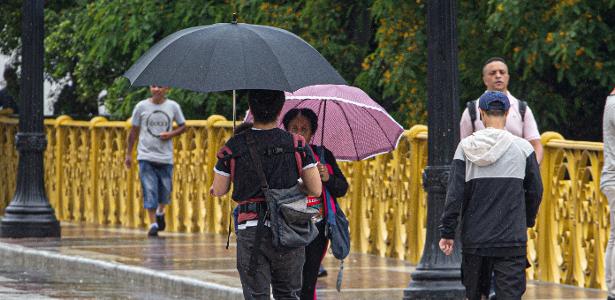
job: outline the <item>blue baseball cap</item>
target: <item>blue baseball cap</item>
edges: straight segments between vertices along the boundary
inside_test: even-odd
[[[484,111],[495,110],[502,110],[507,111],[510,107],[510,103],[506,94],[502,92],[496,91],[487,91],[480,97],[479,102],[479,108]]]

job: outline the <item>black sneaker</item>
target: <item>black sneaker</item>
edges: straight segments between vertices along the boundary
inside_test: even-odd
[[[166,228],[165,217],[164,219],[164,214],[160,215],[156,214],[156,222],[158,226],[158,231],[162,231]]]
[[[159,230],[157,226],[150,226],[150,228],[148,232],[148,236],[152,237],[156,237],[158,236],[158,232]]]
[[[317,277],[326,277],[328,274],[326,270],[327,269],[322,268],[320,269],[319,270]]]

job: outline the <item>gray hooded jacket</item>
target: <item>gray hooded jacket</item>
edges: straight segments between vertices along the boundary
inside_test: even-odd
[[[457,148],[452,164],[448,185],[445,208],[441,221],[440,230],[442,238],[454,239],[459,217],[461,214],[461,233],[463,249],[503,248],[525,246],[527,241],[527,228],[534,225],[543,190],[538,164],[531,144],[525,140],[515,136],[504,130],[487,128],[476,132],[461,141]]]

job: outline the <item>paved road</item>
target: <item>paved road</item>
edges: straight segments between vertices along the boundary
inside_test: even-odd
[[[10,265],[6,263],[0,266],[0,299],[18,299],[37,300],[60,299],[152,299],[156,300],[161,299],[185,299],[185,297],[153,294],[142,288],[136,287],[129,283],[119,282],[113,278],[75,272],[70,273],[53,271],[46,273],[35,272],[15,267]]]
[[[0,244],[6,245],[10,244],[22,246],[28,249],[66,256],[79,257],[122,265],[129,267],[142,268],[167,276],[183,277],[191,280],[215,284],[237,289],[241,287],[236,268],[235,245],[232,241],[230,249],[225,249],[226,236],[212,234],[162,233],[160,238],[147,238],[146,231],[108,226],[62,223],[62,239],[0,239]],[[63,269],[73,271],[69,274],[39,274],[22,270],[3,268],[1,264],[11,264],[11,256],[5,256],[0,261],[0,299],[47,299],[51,298],[88,299],[184,299],[189,297],[160,295],[136,287],[137,283],[123,282],[90,274],[78,274],[68,267],[75,264],[65,264]],[[363,254],[353,253],[344,262],[344,280],[341,294],[334,289],[339,262],[329,255],[323,260],[330,276],[318,279],[318,299],[324,300],[391,299],[401,299],[415,268],[406,261]],[[606,291],[539,282],[529,281],[524,300],[580,299],[591,300],[606,299]],[[37,264],[40,269],[48,271]],[[57,262],[61,268],[63,263]]]

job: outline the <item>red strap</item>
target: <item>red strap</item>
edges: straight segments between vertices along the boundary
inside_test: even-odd
[[[251,198],[247,200],[237,202],[238,205],[243,205],[251,203],[257,203],[264,202],[265,200],[265,198],[258,197],[256,198]]]
[[[238,221],[237,219],[238,224],[249,220],[254,220],[258,219],[258,214],[255,212],[247,212],[245,213],[239,213],[238,216]]]

